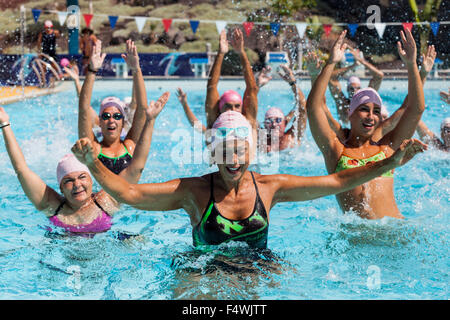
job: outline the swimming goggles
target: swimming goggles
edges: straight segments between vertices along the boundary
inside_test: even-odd
[[[265,124],[269,125],[273,123],[277,123],[278,124],[282,122],[283,118],[279,117],[275,118],[266,118],[264,121]]]
[[[111,118],[111,117],[116,120],[120,120],[123,119],[124,116],[120,113],[115,113],[111,115],[111,113],[105,112],[103,113],[102,113],[101,117],[103,120],[107,120]]]
[[[225,138],[231,134],[233,132],[235,136],[239,138],[247,138],[249,135],[249,128],[244,126],[240,127],[233,128],[223,127],[215,128],[215,137],[219,139],[221,139]]]

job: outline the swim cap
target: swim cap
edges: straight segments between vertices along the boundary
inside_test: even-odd
[[[112,96],[104,99],[103,99],[101,103],[99,115],[101,115],[106,108],[111,107],[115,107],[119,110],[122,115],[125,115],[125,110],[124,112],[125,106],[125,105],[119,98]]]
[[[126,97],[123,99],[123,103],[124,102],[126,106],[129,106],[130,102],[131,104],[132,98],[133,97],[128,97],[130,96]]]
[[[78,161],[76,157],[72,154],[66,154],[59,162],[57,166],[57,180],[59,185],[60,185],[63,178],[67,175],[73,172],[81,171],[86,172],[89,174],[89,169],[85,165]]]
[[[449,126],[450,126],[450,117],[448,117],[444,119],[441,124],[441,129],[442,131],[444,127]]]
[[[234,111],[226,111],[220,115],[214,123],[212,127],[212,132],[211,143],[209,146],[211,151],[214,151],[217,146],[225,141],[227,141],[239,139],[243,140],[248,141],[250,150],[252,149],[253,142],[252,135],[252,127],[248,121],[241,113]]]
[[[381,105],[381,109],[380,111],[382,112],[380,112],[382,116],[387,118],[389,117],[389,113],[385,105]]]
[[[47,28],[52,28],[53,26],[53,24],[51,20],[46,20],[44,23],[44,27]]]
[[[361,83],[360,79],[356,76],[352,76],[348,79],[347,83],[348,87],[350,84],[354,84],[361,85]]]
[[[60,65],[63,67],[65,67],[69,65],[70,63],[68,59],[66,58],[62,58],[60,62]]]
[[[348,117],[350,117],[353,112],[361,105],[367,103],[371,103],[369,102],[376,104],[381,108],[382,104],[382,102],[381,98],[377,92],[377,91],[372,88],[368,87],[370,88],[366,88],[358,90],[353,96],[351,100],[350,105],[348,112]]]
[[[236,91],[232,90],[227,90],[229,91],[224,92],[220,98],[219,103],[219,110],[222,111],[222,109],[225,104],[226,103],[230,101],[235,100],[239,101],[242,106],[242,99],[240,95]]]
[[[265,119],[270,118],[285,118],[285,116],[281,109],[280,109],[276,107],[272,107],[268,109],[265,114]]]

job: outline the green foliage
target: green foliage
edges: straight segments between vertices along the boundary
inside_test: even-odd
[[[317,5],[316,0],[270,0],[270,4],[272,8],[275,12],[276,13],[281,16],[290,16],[295,12],[303,8],[312,8],[316,6]]]

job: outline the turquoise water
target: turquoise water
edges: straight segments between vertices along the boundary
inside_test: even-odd
[[[32,206],[20,187],[0,137],[0,169],[2,173],[0,187],[0,299],[303,299],[449,299],[449,265],[449,171],[450,155],[432,149],[415,158],[406,166],[395,170],[395,190],[397,202],[406,219],[402,221],[386,218],[376,221],[363,220],[351,214],[342,215],[333,196],[307,202],[279,204],[270,211],[269,252],[252,251],[241,244],[230,244],[205,252],[195,251],[192,246],[192,230],[187,214],[181,210],[169,212],[145,212],[126,206],[114,216],[114,225],[110,231],[92,238],[51,236],[45,229],[50,225],[46,217]],[[30,167],[48,184],[57,190],[56,164],[77,139],[77,96],[70,82],[67,91],[53,95],[6,106],[15,133]],[[150,156],[140,182],[159,182],[174,178],[200,175],[216,170],[205,163],[189,164],[189,156],[178,156],[177,151],[182,150],[178,133],[192,132],[174,92],[179,85],[188,93],[188,101],[194,112],[204,122],[203,108],[205,89],[205,81],[155,81],[146,82],[149,98],[156,99],[166,89],[173,94],[156,122]],[[323,159],[308,129],[300,148],[281,153],[279,159],[273,156],[263,157],[255,169],[263,173],[277,172],[301,175],[326,175]],[[428,81],[425,87],[427,109],[423,118],[428,126],[439,135],[439,122],[450,114],[439,98],[439,91],[448,88],[448,82]],[[277,106],[286,112],[292,108],[293,98],[287,84],[275,80],[261,90],[259,100],[261,121],[268,105]],[[131,93],[131,81],[104,81],[95,83],[93,107],[98,108],[101,98],[113,94],[123,98]],[[383,81],[380,93],[390,112],[401,104],[407,89],[406,81]],[[243,83],[239,81],[221,81],[220,92],[233,88],[243,93]],[[140,235],[140,237],[121,242],[116,236],[119,231]],[[300,86],[307,94],[310,89],[309,81],[303,81]],[[327,102],[335,116],[334,104],[327,90]],[[189,146],[193,150],[202,146],[198,139]],[[184,159],[184,163],[172,161],[179,158]]]

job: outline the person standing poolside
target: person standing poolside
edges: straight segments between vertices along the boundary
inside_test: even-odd
[[[99,150],[99,158],[109,169],[118,174],[130,164],[145,122],[145,112],[147,106],[145,86],[141,70],[139,64],[139,57],[133,41],[127,40],[127,54],[122,56],[127,63],[128,67],[133,72],[133,82],[136,92],[136,99],[137,107],[131,128],[122,142],[121,135],[124,125],[125,105],[121,100],[116,97],[108,97],[103,100],[100,107],[99,118],[99,124],[102,132],[103,140],[98,142],[92,130],[92,113],[90,103],[96,74],[101,67],[106,54],[101,54],[101,41],[98,40],[93,47],[87,74],[80,93],[78,127],[79,138],[88,137],[93,143],[95,148]],[[170,95],[168,91],[160,97],[166,103]]]
[[[80,42],[80,49],[82,53],[82,74],[85,75],[87,74],[87,70],[89,63],[90,57],[92,50],[92,48],[97,41],[98,40],[96,36],[94,34],[93,30],[89,28],[83,28],[81,33]]]
[[[312,135],[324,157],[326,168],[329,173],[344,171],[351,168],[362,167],[369,163],[382,161],[392,155],[405,139],[411,138],[425,108],[423,90],[419,72],[416,62],[416,45],[410,31],[400,32],[401,42],[397,43],[399,55],[407,67],[408,71],[408,107],[394,129],[377,142],[373,141],[373,136],[381,121],[381,110],[382,102],[377,92],[372,88],[361,89],[352,98],[349,109],[350,133],[345,142],[340,141],[328,121],[324,107],[326,89],[336,63],[342,59],[346,47],[344,43],[346,31],[342,32],[334,45],[329,59],[314,83],[307,100],[307,112]],[[395,202],[393,174],[392,170],[388,170],[379,177],[363,185],[337,195],[338,203],[344,212],[353,211],[363,218],[378,219],[387,216],[398,218],[403,218]]]
[[[374,66],[368,62],[363,58],[360,57],[360,51],[357,49],[350,49],[351,54],[354,56],[355,64],[349,67],[334,70],[329,82],[329,88],[333,98],[335,101],[339,119],[343,124],[348,124],[348,112],[350,101],[355,93],[361,88],[361,82],[359,78],[355,76],[351,76],[347,81],[347,87],[348,99],[343,93],[338,78],[351,69],[361,64],[368,69],[372,76],[368,86],[378,91],[381,85],[384,74]]]
[[[47,55],[51,57],[55,62],[57,58],[56,53],[56,39],[60,37],[60,34],[58,30],[54,30],[52,21],[46,20],[44,23],[44,30],[38,34],[37,45],[39,52]],[[48,61],[49,63],[52,61]]]
[[[57,167],[57,181],[62,195],[49,186],[36,174],[28,166],[11,127],[8,114],[0,106],[0,125],[8,154],[23,190],[36,209],[45,213],[52,223],[72,233],[95,233],[107,231],[111,227],[113,214],[119,209],[119,204],[110,196],[102,190],[96,193],[92,191],[93,181],[87,167],[78,161],[73,154],[68,154],[62,158]],[[131,183],[137,183],[145,166],[149,151],[154,121],[166,103],[165,99],[160,99],[156,103],[152,101],[146,111],[146,118],[145,123],[133,163],[120,173],[120,177]]]
[[[302,177],[284,174],[264,175],[248,171],[253,147],[252,126],[240,112],[228,111],[221,114],[212,126],[213,132],[211,146],[211,155],[218,167],[219,171],[199,177],[180,178],[161,183],[131,184],[125,180],[112,174],[97,158],[91,142],[87,138],[78,140],[72,148],[73,152],[80,161],[88,166],[90,171],[105,191],[121,203],[125,203],[142,210],[165,211],[184,209],[189,215],[193,231],[193,246],[206,245],[216,245],[230,241],[243,241],[252,247],[265,248],[267,244],[270,211],[277,203],[284,202],[306,201],[349,190],[405,163],[427,146],[417,140],[405,140],[391,157],[371,164],[320,177]]]

